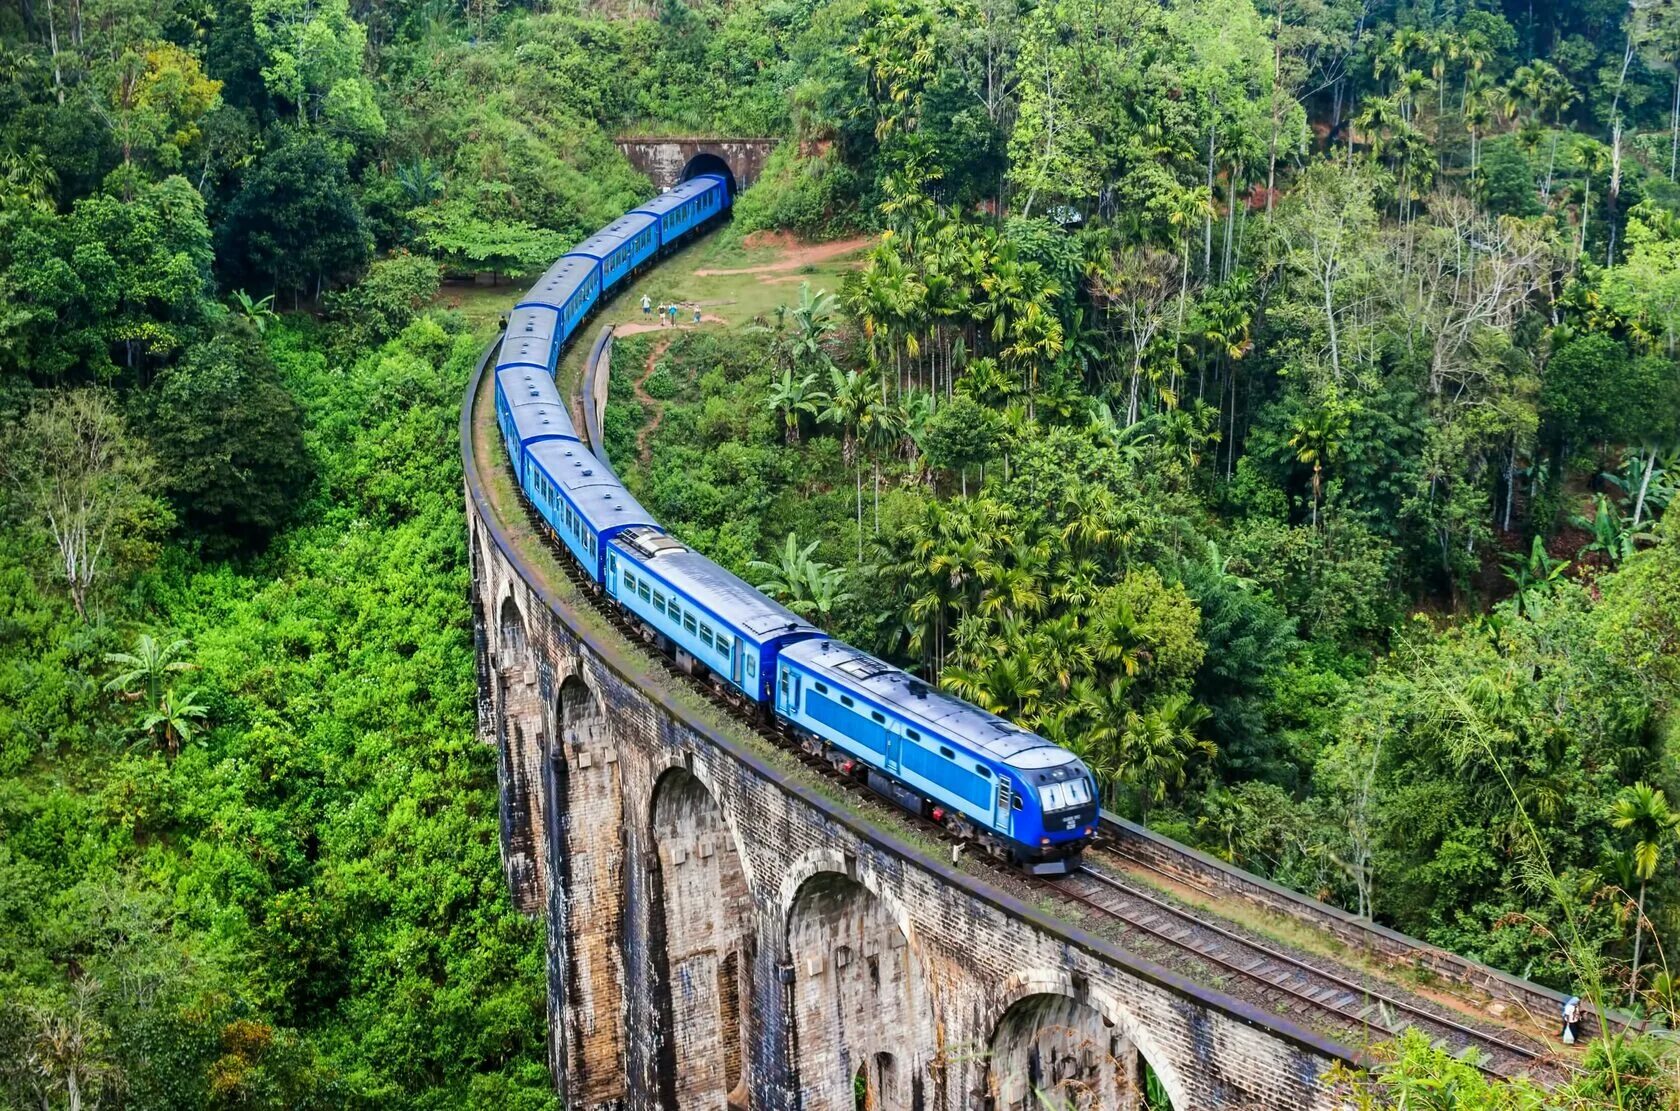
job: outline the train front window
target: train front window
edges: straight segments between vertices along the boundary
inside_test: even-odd
[[[1068,781],[1040,784],[1039,791],[1044,812],[1052,812],[1076,808],[1088,805],[1092,800],[1089,782],[1086,778],[1080,777]]]

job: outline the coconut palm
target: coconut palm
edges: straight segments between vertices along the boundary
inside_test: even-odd
[[[1635,839],[1632,854],[1635,874],[1639,882],[1633,958],[1630,980],[1629,1005],[1633,1005],[1637,994],[1647,884],[1656,874],[1665,848],[1680,827],[1680,813],[1670,807],[1661,789],[1653,788],[1642,781],[1622,790],[1612,805],[1611,824],[1616,829],[1631,832]]]

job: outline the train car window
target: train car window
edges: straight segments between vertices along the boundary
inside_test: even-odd
[[[683,617],[683,624],[685,629],[691,634],[697,633],[697,625],[695,617],[691,613],[684,612]]]
[[[941,756],[947,759],[955,759],[953,750],[945,746],[940,746],[939,751]]]
[[[787,671],[782,671],[779,677],[779,688],[783,696],[787,694],[789,687],[789,679]]]
[[[1017,794],[1012,798],[1012,809],[1019,811],[1024,811],[1024,803],[1021,795]]]
[[[885,718],[880,712],[872,711],[870,716],[875,722],[883,724],[885,723]]]
[[[629,591],[634,591],[636,588],[636,580],[634,575],[627,570],[622,572],[622,577],[625,588]]]
[[[817,692],[824,694],[829,693],[828,687],[823,682],[816,682],[814,685]]]
[[[749,656],[746,661],[746,673],[749,678],[754,677],[756,673],[756,664],[754,659]]]
[[[854,702],[852,698],[841,694],[840,699],[841,704],[848,707],[854,706]]]
[[[702,623],[699,628],[699,636],[702,644],[709,648],[714,647],[713,634],[710,627]]]
[[[657,612],[664,612],[666,607],[666,599],[662,592],[654,590],[652,596],[653,605]]]
[[[647,581],[643,580],[638,583],[637,591],[639,595],[644,602],[650,600],[650,588]]]
[[[984,765],[976,764],[976,771],[982,778],[991,778],[992,772]]]
[[[718,636],[716,643],[716,648],[720,656],[726,659],[730,657],[732,645],[728,644],[723,636]]]
[[[906,729],[905,733],[909,739],[919,741],[921,738],[919,733],[913,729]]]

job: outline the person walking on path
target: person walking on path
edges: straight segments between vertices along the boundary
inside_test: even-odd
[[[701,308],[698,303],[695,303],[693,307],[693,323],[697,325],[702,322],[702,313]]]
[[[677,303],[673,302],[669,307],[670,324],[674,328],[677,326],[678,320],[679,307]]]
[[[650,297],[644,293],[641,299],[641,310],[644,316],[648,316],[651,312],[652,304]]]
[[[661,328],[665,327],[667,322],[667,306],[662,302],[658,307],[658,312],[659,324]]]

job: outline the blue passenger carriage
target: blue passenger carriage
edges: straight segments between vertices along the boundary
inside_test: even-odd
[[[575,247],[569,254],[595,260],[600,264],[602,285],[609,289],[658,251],[660,244],[657,218],[649,213],[633,211],[615,221]]]
[[[557,311],[545,306],[522,303],[509,314],[497,366],[498,371],[513,364],[546,369],[552,377],[559,346],[564,340],[556,332]]]
[[[669,190],[633,211],[637,214],[653,216],[659,220],[661,245],[669,245],[686,232],[703,223],[729,206],[731,202],[726,178],[716,174],[701,174]]]
[[[595,582],[602,582],[602,563],[608,542],[622,530],[638,526],[655,526],[654,520],[580,441],[551,440],[539,443],[526,450],[527,472],[521,486],[550,527]]]
[[[627,610],[754,703],[766,704],[778,654],[789,644],[821,635],[818,629],[713,562],[653,528],[624,531],[608,548],[605,583],[608,594]]]
[[[908,808],[952,825],[952,814],[960,815],[980,834],[1037,872],[1063,873],[1097,824],[1097,805],[1091,773],[1075,755],[992,714],[942,692],[888,664],[843,643],[825,637],[791,645],[781,653],[777,670],[776,713],[864,764],[890,782],[877,785]]]
[[[548,440],[579,441],[575,428],[547,370],[516,363],[496,372],[495,395],[497,420],[518,480],[524,484],[526,452],[535,444]]]
[[[602,290],[601,270],[598,260],[580,255],[565,255],[549,268],[516,309],[535,307],[548,308],[559,315],[555,331],[555,349],[563,345],[600,297]]]

